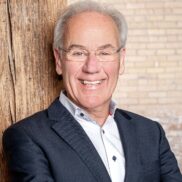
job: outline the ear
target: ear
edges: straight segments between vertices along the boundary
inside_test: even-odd
[[[124,72],[125,68],[125,60],[126,50],[124,47],[121,51],[120,56],[120,68],[119,73],[121,76]]]
[[[58,49],[54,49],[54,56],[55,60],[56,70],[57,74],[60,75],[62,74],[62,66],[60,56],[59,50]]]

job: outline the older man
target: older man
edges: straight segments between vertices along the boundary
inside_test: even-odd
[[[56,70],[59,75],[62,75],[65,89],[49,108],[19,122],[8,129],[4,135],[4,147],[7,157],[10,171],[12,175],[12,181],[32,181],[41,182],[45,181],[68,182],[156,182],[182,182],[182,178],[174,155],[171,151],[163,130],[159,124],[155,122],[138,115],[125,111],[116,108],[116,104],[112,100],[112,95],[116,86],[119,74],[122,74],[124,69],[125,47],[127,32],[127,26],[124,17],[116,10],[104,7],[97,3],[90,1],[75,3],[67,8],[58,21],[55,29],[54,40],[54,52],[56,64]]]

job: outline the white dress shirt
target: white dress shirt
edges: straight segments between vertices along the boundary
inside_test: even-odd
[[[106,120],[103,126],[100,126],[97,122],[90,118],[88,114],[82,109],[75,105],[64,93],[65,92],[61,92],[59,100],[67,109],[72,115],[75,119],[82,127],[88,136],[95,147],[103,162],[109,174],[112,181],[113,182],[124,182],[125,172],[125,159],[120,137],[116,122],[115,123],[114,116],[115,111],[116,107],[116,104],[112,101],[111,100],[110,109],[110,113],[111,113]]]

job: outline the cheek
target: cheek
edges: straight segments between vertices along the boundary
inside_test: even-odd
[[[113,80],[117,80],[119,73],[119,64],[113,64],[115,65],[111,64],[109,66],[108,64],[106,68],[105,66],[105,72],[108,76],[108,78]]]
[[[74,83],[77,75],[80,71],[80,65],[78,64],[72,64],[71,62],[66,64],[65,64],[63,68],[63,79],[65,80],[65,84],[69,84]]]

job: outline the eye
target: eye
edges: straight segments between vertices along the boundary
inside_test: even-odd
[[[106,56],[111,55],[111,52],[107,50],[102,50],[101,52],[100,50],[98,54],[101,56]]]
[[[70,53],[71,56],[78,57],[85,56],[86,54],[84,50],[71,50]]]
[[[73,52],[72,55],[79,56],[83,55],[84,53],[80,51],[81,52],[77,51],[75,52]]]

